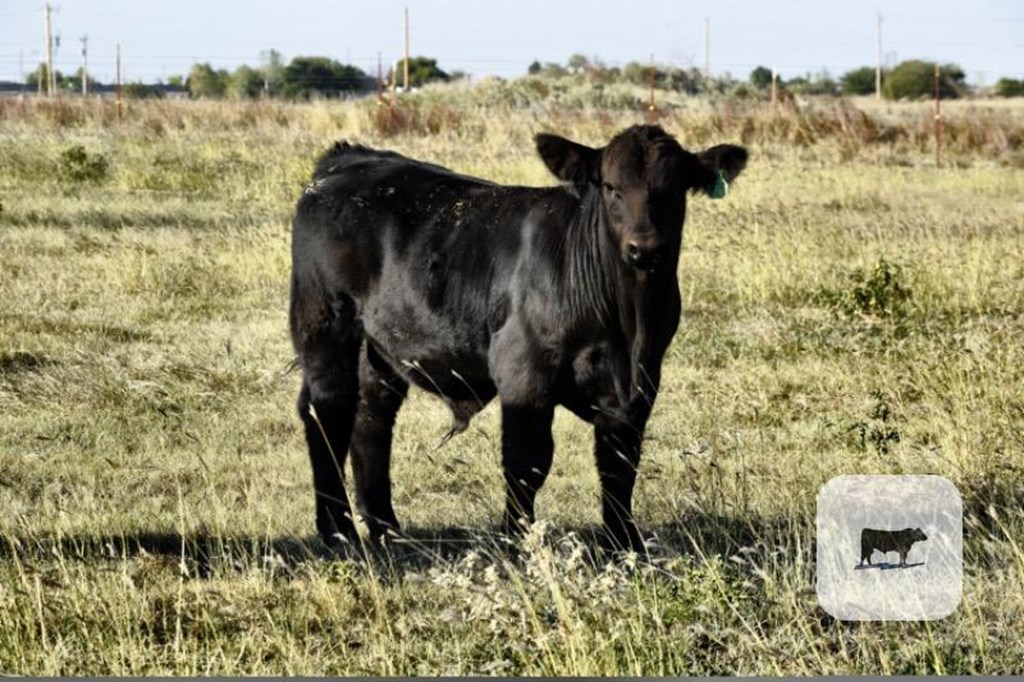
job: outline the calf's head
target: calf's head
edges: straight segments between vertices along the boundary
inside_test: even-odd
[[[584,190],[589,186],[599,191],[606,225],[623,261],[635,269],[653,270],[674,251],[678,253],[688,191],[702,192],[715,197],[722,196],[727,185],[741,173],[748,159],[745,148],[732,145],[719,145],[695,154],[682,148],[675,139],[658,126],[638,125],[619,133],[603,148],[597,150],[555,135],[541,134],[536,137],[537,149],[542,159],[555,176]]]

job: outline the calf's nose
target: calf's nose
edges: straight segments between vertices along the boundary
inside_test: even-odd
[[[644,270],[649,270],[654,268],[660,260],[660,249],[653,246],[642,246],[634,240],[627,243],[625,257],[626,262],[632,267]]]

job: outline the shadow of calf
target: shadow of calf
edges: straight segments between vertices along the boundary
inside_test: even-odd
[[[219,571],[238,571],[266,564],[287,575],[304,564],[348,559],[383,576],[423,570],[435,565],[456,562],[474,552],[500,559],[519,560],[522,542],[507,535],[496,525],[471,529],[455,526],[433,527],[408,527],[400,535],[390,536],[379,546],[341,542],[325,543],[317,535],[272,537],[250,534],[231,534],[201,530],[189,533],[141,531],[115,535],[97,533],[81,534],[0,535],[0,559],[18,558],[31,562],[52,560],[56,557],[85,562],[120,561],[150,556],[174,562],[187,577],[207,578]],[[651,549],[652,556],[732,556],[738,553],[764,554],[782,546],[792,546],[794,531],[809,542],[812,526],[793,520],[734,519],[724,516],[693,513],[648,529],[647,535],[658,539]],[[597,563],[612,557],[604,545],[604,536],[599,526],[581,525],[554,527],[544,541],[556,543],[573,536],[587,549],[587,558]]]
[[[853,568],[856,570],[864,570],[877,569],[882,570],[907,569],[925,565],[924,562],[911,563],[905,564],[881,562],[870,565],[858,565]]]

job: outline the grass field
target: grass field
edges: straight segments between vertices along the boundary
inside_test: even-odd
[[[545,129],[598,145],[641,115],[611,102],[536,104],[525,94],[485,84],[486,97],[428,90],[413,108],[388,112],[370,102],[287,104],[131,103],[119,125],[110,106],[0,102],[0,674],[531,674],[1022,673],[1024,661],[1024,106],[948,108],[946,164],[934,167],[930,111],[917,105],[860,108],[832,103],[774,111],[765,106],[678,102],[661,122],[692,150],[726,140],[750,145],[751,164],[725,202],[692,200],[680,268],[685,317],[667,357],[636,494],[638,523],[657,540],[651,563],[614,562],[595,552],[600,510],[589,428],[565,413],[557,414],[555,467],[538,499],[540,522],[517,555],[496,532],[502,500],[498,413],[492,404],[464,435],[437,449],[450,421],[441,402],[415,392],[399,416],[394,458],[395,505],[410,537],[389,556],[337,561],[314,537],[311,477],[294,402],[298,385],[286,326],[291,210],[319,152],[340,137],[386,147],[502,182],[550,184],[529,140]],[[932,623],[841,623],[818,608],[814,591],[814,504],[819,486],[841,473],[936,473],[957,483],[965,502],[964,597],[956,614]]]

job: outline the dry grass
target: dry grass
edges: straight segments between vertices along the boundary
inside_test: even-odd
[[[501,497],[496,410],[488,408],[465,435],[436,450],[449,421],[441,404],[417,392],[400,414],[395,453],[395,504],[413,539],[372,560],[335,560],[315,538],[308,466],[293,404],[297,385],[286,330],[290,211],[318,152],[339,136],[388,147],[498,181],[537,184],[550,182],[529,144],[534,132],[551,129],[594,144],[642,117],[625,92],[539,92],[533,85],[484,83],[474,89],[429,90],[410,103],[416,125],[382,118],[376,101],[297,105],[130,102],[119,125],[110,105],[0,101],[0,624],[0,672],[24,674],[510,673],[514,674],[847,673],[1020,673],[1024,656],[1024,430],[1024,264],[1024,174],[1019,165],[1022,108],[949,107],[949,166],[933,168],[926,108],[823,102],[787,109],[724,101],[665,101],[663,123],[689,147],[742,140],[753,148],[750,169],[726,202],[693,202],[681,266],[685,321],[666,358],[664,389],[651,422],[637,497],[639,522],[660,541],[652,564],[615,563],[591,552],[599,516],[588,428],[559,412],[555,469],[538,501],[543,523],[515,554],[495,531]],[[816,490],[833,475],[860,472],[945,474],[960,487],[967,507],[964,602],[952,617],[937,623],[837,624],[814,602],[813,521]]]

